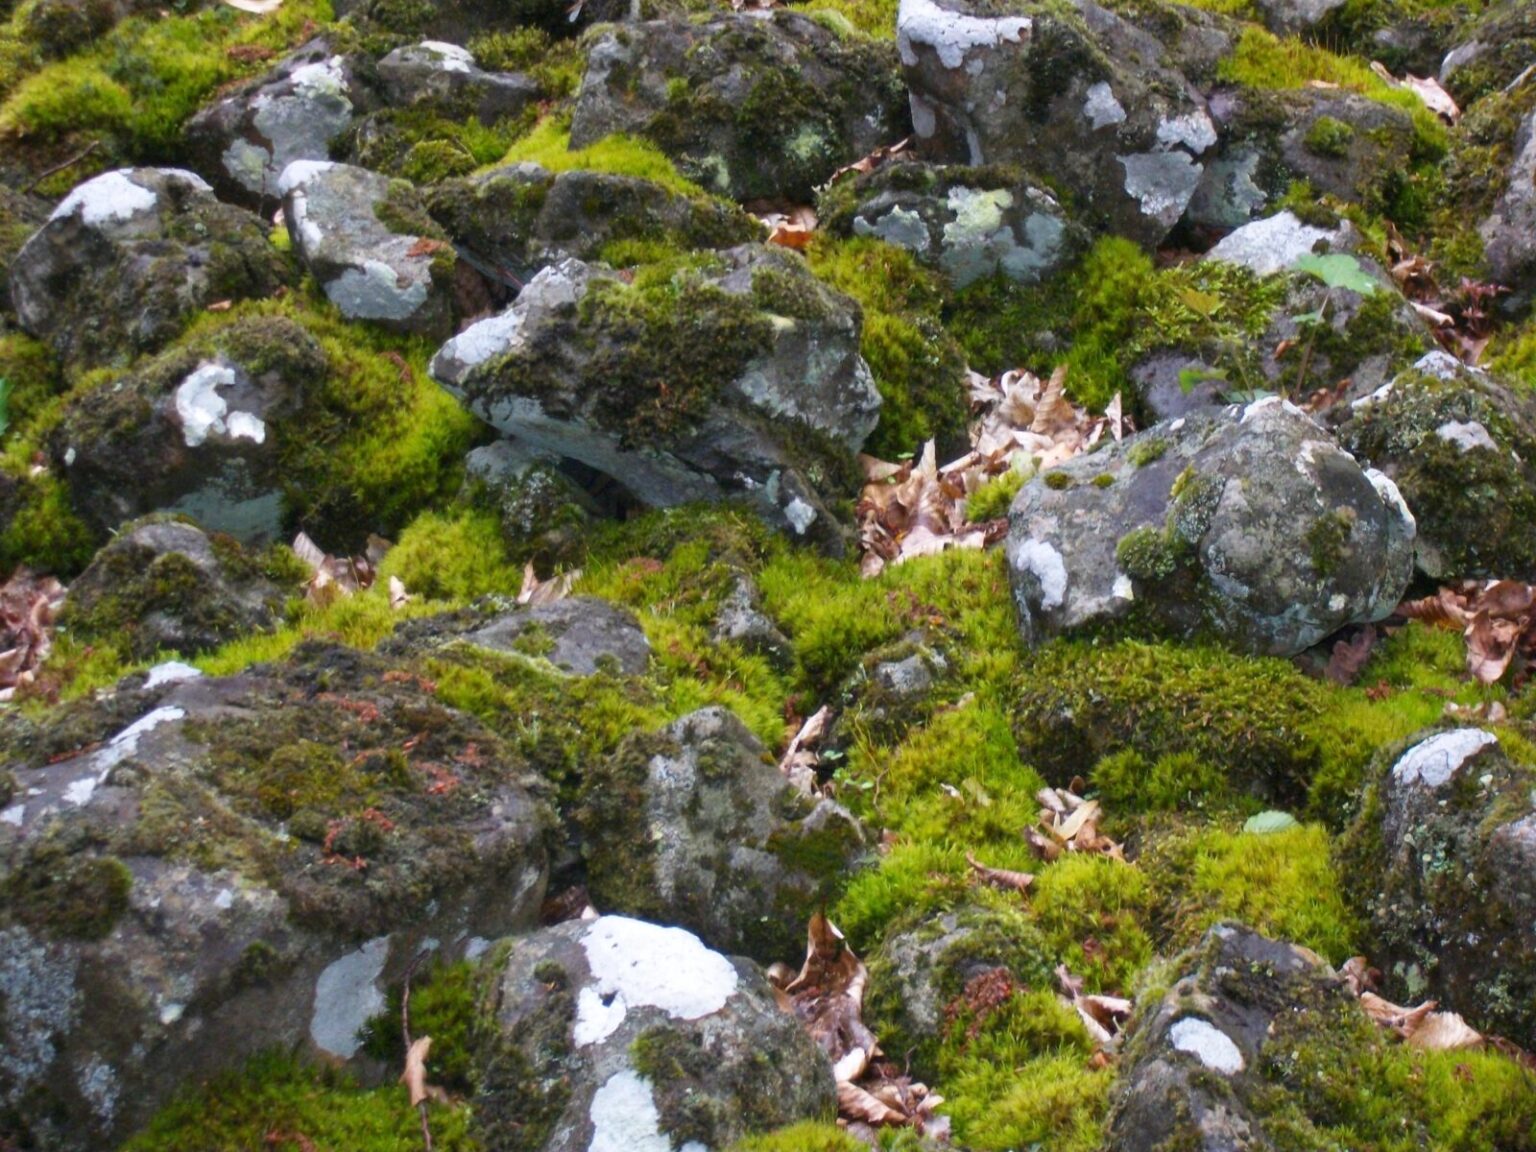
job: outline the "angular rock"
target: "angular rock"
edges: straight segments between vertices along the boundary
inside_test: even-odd
[[[426,193],[432,215],[454,240],[465,260],[490,279],[518,290],[541,270],[568,258],[596,260],[611,246],[626,241],[672,240],[682,249],[730,247],[760,239],[764,231],[753,218],[720,200],[681,196],[646,180],[597,172],[575,171],[552,174],[538,165],[524,163],[469,178],[446,181]]]
[[[1350,836],[1353,873],[1366,879],[1354,892],[1369,918],[1372,962],[1386,974],[1388,998],[1403,1004],[1436,997],[1443,1009],[1460,1013],[1476,1028],[1505,1036],[1528,1048],[1536,1041],[1536,805],[1531,796],[1536,773],[1506,756],[1492,732],[1463,728],[1422,735],[1395,759],[1374,787]]]
[[[299,161],[286,167],[278,183],[292,244],[333,304],[349,319],[370,320],[396,331],[442,336],[452,325],[453,248],[433,225],[410,185],[360,168],[323,161]]]
[[[745,1134],[805,1119],[830,1120],[836,1111],[833,1076],[826,1058],[792,1015],[777,1008],[770,986],[752,963],[714,953],[688,932],[614,915],[570,922],[514,940],[491,994],[491,1022],[499,1034],[478,1071],[475,1122],[484,1147],[560,1151],[727,1148]]]
[[[717,949],[748,954],[765,963],[800,953],[807,918],[828,900],[865,848],[863,830],[846,810],[829,800],[807,798],[794,790],[760,743],[731,711],[713,706],[683,717],[660,734],[631,736],[606,764],[590,770],[583,782],[578,819],[582,832],[588,887],[597,906],[686,927]]]
[[[269,213],[281,197],[277,183],[286,166],[299,160],[324,161],[330,158],[332,145],[343,137],[355,119],[375,102],[349,57],[334,53],[326,39],[313,40],[279,63],[271,72],[202,109],[188,122],[185,132],[189,162],[226,198]]]
[[[1256,6],[1261,23],[1272,32],[1280,36],[1298,35],[1315,27],[1326,19],[1330,14],[1343,6],[1346,0],[1257,0]]]
[[[1201,178],[1203,157],[1217,145],[1217,132],[1200,97],[1153,36],[1097,5],[1048,5],[1027,0],[981,6],[965,0],[903,0],[898,14],[898,45],[910,95],[918,152],[926,160],[951,163],[1024,165],[1068,191],[1086,219],[1151,247],[1161,240],[1182,216]]]
[[[493,938],[531,925],[543,896],[549,814],[506,745],[476,721],[437,703],[420,681],[396,665],[343,649],[311,645],[284,663],[214,680],[183,666],[158,667],[147,679],[37,724],[6,732],[3,760],[18,785],[0,824],[0,1111],[25,1123],[43,1146],[113,1147],[181,1087],[266,1049],[307,1049],[345,1060],[357,1051],[356,1029],[385,1005],[383,988],[431,938],[456,958],[473,936]]]
[[[872,172],[839,183],[822,201],[822,228],[855,236],[872,236],[912,251],[922,262],[944,272],[954,287],[962,288],[979,279],[999,273],[1019,283],[1031,284],[1050,278],[1086,246],[1086,238],[1054,198],[1015,170],[889,162]]]
[[[590,44],[586,71],[571,126],[571,147],[580,149],[616,132],[646,137],[671,157],[683,174],[707,189],[736,200],[781,199],[802,203],[838,168],[908,134],[909,124],[895,59],[889,47],[863,38],[842,38],[798,11],[778,10],[765,14],[720,14],[703,21],[649,21],[597,34]]]
[[[1113,629],[1124,624],[1181,637],[1210,636],[1242,651],[1286,655],[1301,651],[1347,623],[1382,619],[1396,607],[1412,573],[1414,521],[1395,486],[1381,473],[1363,470],[1315,421],[1287,402],[1274,397],[1211,415],[1196,412],[1059,467],[1026,484],[1012,506],[1006,552],[1022,633],[1031,644],[1068,631]]]
[[[194,524],[171,520],[153,520],[125,530],[98,552],[84,572],[71,583],[60,624],[73,638],[116,645],[127,659],[144,660],[165,649],[188,655],[207,650],[245,634],[269,629],[279,623],[285,599],[299,590],[299,579],[285,589],[265,576],[260,558],[249,556],[230,537],[212,539]]]
[[[793,664],[792,644],[770,617],[762,612],[759,593],[751,578],[743,573],[737,577],[731,591],[721,601],[711,629],[711,639],[716,643],[731,643],[748,652],[764,656],[776,668],[786,672]]]
[[[50,343],[68,367],[78,369],[122,361],[164,345],[182,329],[192,314],[215,302],[271,295],[288,277],[284,259],[268,241],[261,220],[247,211],[220,203],[200,176],[177,169],[135,168],[107,172],[74,188],[10,263],[10,299],[24,330]]]
[[[1288,210],[1238,227],[1207,252],[1204,258],[1240,265],[1262,277],[1292,269],[1298,259],[1309,254],[1330,252],[1343,247],[1347,237],[1346,228],[1324,228],[1304,223]]]
[[[377,62],[377,73],[385,99],[393,106],[433,105],[441,107],[450,115],[468,113],[489,126],[506,117],[515,117],[545,95],[537,82],[522,74],[488,73],[479,68],[472,53],[458,45],[430,40],[396,49]]]
[[[577,675],[591,675],[605,668],[624,676],[639,676],[648,670],[652,649],[638,621],[630,611],[593,597],[574,597],[500,615],[463,637],[466,643],[496,651],[514,651],[545,658],[561,670]]]
[[[282,317],[240,319],[206,342],[172,349],[128,375],[71,399],[49,441],[54,467],[69,483],[76,511],[102,536],[146,512],[161,511],[189,515],[207,530],[230,534],[244,543],[269,543],[284,534],[283,483],[279,451],[285,425],[301,411],[305,394],[327,372],[327,361],[317,341],[298,325]]]
[[[1417,522],[1416,563],[1422,574],[1440,583],[1472,578],[1536,581],[1536,541],[1529,528],[1536,519],[1536,405],[1522,389],[1506,387],[1481,369],[1466,367],[1444,352],[1433,352],[1380,388],[1340,408],[1335,434],[1344,448],[1393,479]]]
[[[1520,122],[1512,144],[1513,159],[1501,182],[1503,186],[1488,215],[1478,223],[1477,231],[1483,242],[1486,263],[1490,277],[1499,284],[1519,289],[1525,296],[1536,290],[1536,174],[1536,113],[1531,113]]]
[[[562,558],[577,562],[583,526],[602,509],[561,466],[557,458],[536,452],[505,438],[472,450],[465,458],[466,484],[461,498],[492,511],[499,518],[510,557],[517,559],[531,556],[541,571],[561,566]]]
[[[534,449],[575,459],[622,484],[639,502],[655,508],[740,493],[776,524],[835,549],[842,538],[824,501],[853,488],[849,459],[876,423],[880,397],[858,349],[861,318],[856,304],[816,282],[797,255],[752,245],[677,267],[657,266],[631,286],[603,267],[567,260],[535,276],[508,311],[471,326],[443,346],[432,360],[431,374],[482,419]]]

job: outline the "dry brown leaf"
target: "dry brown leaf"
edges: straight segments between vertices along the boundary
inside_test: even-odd
[[[804,205],[795,207],[787,213],[772,213],[757,218],[770,230],[766,243],[802,251],[807,248],[818,225],[818,217],[813,207]]]
[[[1376,1023],[1397,1033],[1405,1039],[1411,1036],[1427,1016],[1435,1010],[1438,1002],[1431,1000],[1412,1008],[1407,1008],[1393,1004],[1368,990],[1359,996],[1361,1006]]]
[[[903,1113],[885,1104],[868,1091],[850,1083],[837,1083],[838,1114],[842,1119],[863,1121],[876,1126],[891,1125],[905,1125],[909,1118]]]
[[[1515,654],[1517,643],[1530,621],[1525,617],[1514,620],[1494,617],[1485,612],[1478,612],[1465,631],[1467,667],[1470,673],[1483,684],[1490,685],[1502,678]]]
[[[65,601],[66,589],[52,576],[40,576],[20,565],[0,589],[0,644],[5,647],[0,653],[0,700],[10,700],[16,688],[34,681],[37,670],[51,652],[54,619]]]
[[[429,1090],[426,1080],[426,1061],[433,1041],[430,1036],[421,1036],[412,1042],[406,1056],[405,1067],[399,1082],[406,1084],[410,1097],[410,1103],[413,1109],[429,1098]]]
[[[1334,644],[1324,674],[1329,681],[1342,685],[1353,684],[1368,661],[1377,638],[1376,629],[1368,624],[1363,627],[1349,640],[1339,640]]]
[[[1447,1051],[1481,1047],[1485,1041],[1483,1035],[1471,1028],[1459,1014],[1448,1012],[1433,1012],[1424,1018],[1418,1027],[1408,1036],[1407,1041],[1410,1046],[1433,1051]]]
[[[779,770],[801,794],[809,796],[817,792],[817,768],[821,759],[813,749],[819,743],[831,715],[830,708],[824,705],[803,723],[800,729],[792,739],[779,763]]]
[[[994,868],[983,864],[968,852],[966,858],[968,864],[979,879],[995,887],[1026,893],[1035,878],[1034,875],[1026,872]]]
[[[1064,844],[1069,844],[1079,833],[1083,827],[1098,816],[1100,809],[1097,801],[1088,801],[1079,806],[1058,824],[1049,831]]]
[[[244,12],[259,15],[266,15],[277,11],[281,6],[283,0],[221,0],[224,4]]]
[[[885,161],[906,151],[912,145],[910,136],[892,145],[875,149],[872,153],[850,164],[835,170],[828,183],[833,184],[845,176],[862,174],[870,172],[882,165]]]
[[[582,574],[582,569],[574,569],[556,575],[547,580],[540,580],[537,576],[533,565],[530,561],[525,566],[520,589],[515,601],[520,605],[537,606],[553,603],[566,598]]]
[[[404,607],[412,598],[401,579],[397,576],[392,575],[388,581],[389,602],[392,609],[398,610]]]
[[[421,237],[416,240],[405,253],[407,258],[417,258],[433,255],[451,246],[446,241],[426,237]]]

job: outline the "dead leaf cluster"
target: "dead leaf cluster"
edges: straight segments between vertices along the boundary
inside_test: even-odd
[[[1021,464],[1043,471],[1093,447],[1107,432],[1119,440],[1128,428],[1118,393],[1102,417],[1095,418],[1069,402],[1064,393],[1066,373],[1062,366],[1047,381],[1019,369],[991,378],[969,373],[971,406],[976,418],[971,429],[972,450],[940,467],[932,440],[925,444],[916,462],[892,463],[861,455],[866,481],[858,506],[862,574],[869,578],[887,566],[952,548],[979,549],[996,542],[1007,532],[1005,518],[977,524],[967,521],[966,502],[984,483]]]
[[[878,148],[869,154],[852,163],[836,169],[828,181],[829,186],[848,176],[854,176],[869,173],[879,168],[887,161],[908,151],[912,143],[912,138],[908,137],[894,144]]]
[[[1452,96],[1433,78],[1420,78],[1407,73],[1399,80],[1381,63],[1373,61],[1370,66],[1373,72],[1391,87],[1412,92],[1422,101],[1427,108],[1448,123],[1454,125],[1460,120],[1461,112]]]
[[[802,251],[807,248],[819,222],[814,208],[808,205],[792,206],[784,211],[769,211],[755,217],[769,230],[766,243]]]
[[[1437,1011],[1437,1001],[1430,1000],[1411,1008],[1395,1005],[1378,995],[1374,990],[1379,985],[1380,973],[1361,955],[1347,960],[1340,970],[1346,988],[1358,998],[1363,1009],[1376,1024],[1393,1032],[1411,1046],[1428,1050],[1443,1051],[1481,1047],[1487,1039],[1468,1025],[1458,1013]]]
[[[1099,801],[1081,798],[1076,787],[1048,789],[1041,789],[1035,796],[1041,806],[1037,826],[1026,830],[1025,836],[1031,847],[1042,860],[1050,863],[1066,852],[1084,852],[1102,855],[1121,861],[1125,861],[1122,846],[1100,832],[1098,826],[1103,814]]]
[[[948,1140],[948,1119],[933,1114],[943,1098],[900,1072],[884,1058],[876,1037],[861,1020],[862,1001],[869,974],[837,928],[820,912],[809,922],[806,960],[793,977],[786,965],[776,965],[768,971],[781,1007],[796,1016],[832,1063],[837,1087],[839,1120],[851,1129],[906,1125],[934,1140]]]
[[[830,707],[823,706],[807,719],[792,739],[779,763],[779,771],[801,795],[814,796],[819,794],[819,772],[820,756],[816,749],[824,735],[831,716]]]
[[[1101,1051],[1111,1051],[1118,1046],[1119,1037],[1134,1008],[1134,1002],[1128,998],[1084,992],[1084,979],[1071,974],[1064,964],[1056,966],[1055,973],[1062,1000],[1076,1011],[1084,1026]]]
[[[1416,312],[1429,326],[1444,349],[1470,365],[1478,363],[1493,334],[1495,319],[1491,311],[1492,299],[1508,291],[1503,286],[1462,278],[1453,290],[1443,289],[1435,278],[1435,265],[1421,254],[1412,252],[1394,226],[1388,222],[1386,248],[1390,275]]]
[[[583,573],[579,568],[557,574],[546,580],[540,580],[531,561],[524,568],[520,589],[516,599],[517,604],[534,607],[549,604],[566,598]]]
[[[1434,595],[1400,604],[1396,614],[1435,626],[1462,629],[1465,641],[1468,672],[1484,684],[1494,684],[1512,670],[1511,679],[1517,683],[1524,680],[1536,655],[1536,586],[1514,581],[1466,581],[1439,589]]]
[[[990,867],[977,860],[974,855],[967,853],[966,859],[975,880],[999,889],[1026,893],[1035,879],[1033,873]]]
[[[364,554],[351,557],[339,557],[326,553],[306,533],[300,532],[291,545],[296,556],[310,568],[312,575],[305,588],[305,596],[313,605],[324,606],[372,586],[376,580],[378,566],[392,546],[391,542],[370,533]],[[391,605],[397,608],[403,605],[409,598],[402,583],[392,577],[390,584]]]
[[[47,657],[51,649],[53,623],[65,597],[65,587],[52,576],[40,576],[21,565],[0,589],[0,674],[0,701],[10,700],[17,687],[32,683],[39,667]]]

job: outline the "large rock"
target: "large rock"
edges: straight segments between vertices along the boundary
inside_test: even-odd
[[[1500,284],[1519,288],[1525,296],[1536,290],[1536,111],[1520,121],[1511,146],[1513,158],[1501,180],[1502,188],[1488,215],[1479,222],[1477,231],[1483,242],[1486,264],[1490,277]]]
[[[280,316],[238,320],[206,341],[172,349],[120,379],[107,382],[70,400],[49,442],[55,468],[69,483],[76,510],[101,536],[148,512],[163,511],[188,515],[208,530],[226,533],[246,543],[269,542],[283,534],[283,473],[279,462],[283,428],[302,410],[304,398],[329,368],[319,343],[298,325]]]
[[[1016,282],[1030,284],[1049,279],[1086,247],[1086,237],[1051,194],[1028,181],[1020,170],[889,162],[872,171],[840,182],[822,201],[823,228],[845,234],[875,237],[913,252],[922,262],[942,271],[956,288],[999,273]]]
[[[793,790],[761,744],[730,711],[716,706],[685,716],[660,734],[631,736],[606,764],[590,770],[583,782],[579,816],[590,891],[598,907],[687,927],[716,949],[745,953],[767,963],[799,952],[808,916],[829,899],[864,850],[864,836],[856,821],[832,800],[808,798]]]
[[[1343,447],[1393,480],[1417,521],[1416,559],[1419,570],[1439,583],[1467,578],[1536,580],[1536,538],[1529,527],[1536,522],[1536,405],[1524,390],[1506,387],[1484,371],[1465,366],[1446,353],[1434,351],[1378,389],[1338,409],[1342,419],[1334,431]]]
[[[437,703],[420,680],[391,664],[344,649],[311,646],[284,663],[216,680],[183,665],[160,666],[139,684],[5,733],[4,761],[17,784],[0,823],[0,1113],[33,1129],[17,1138],[62,1147],[112,1147],[183,1085],[265,1049],[299,1047],[344,1060],[356,1054],[358,1028],[384,1005],[382,981],[398,976],[429,939],[456,957],[478,936],[493,938],[531,926],[544,892],[548,815],[508,747],[479,723]]]
[[[99,551],[85,570],[69,587],[67,604],[59,622],[72,638],[115,646],[128,659],[144,660],[165,649],[190,654],[211,649],[242,635],[276,626],[287,598],[297,592],[302,581],[295,579],[285,588],[266,576],[260,558],[248,555],[229,537],[211,538],[195,525],[181,521],[155,520],[125,530]]]
[[[185,132],[189,160],[225,198],[269,212],[279,199],[278,179],[292,161],[329,159],[331,146],[345,135],[356,117],[374,102],[349,57],[334,53],[326,40],[310,41],[280,63],[270,73],[237,89],[197,113],[188,123]]]
[[[689,932],[616,916],[570,922],[513,941],[489,1003],[495,1035],[479,1073],[474,1118],[485,1147],[565,1152],[725,1149],[746,1133],[805,1119],[830,1120],[836,1110],[833,1078],[827,1060],[793,1015],[780,1010],[765,979],[752,963],[711,952]]]
[[[450,116],[471,115],[488,126],[504,118],[517,116],[545,95],[537,83],[523,74],[489,73],[479,68],[472,53],[458,45],[437,41],[425,41],[396,49],[377,62],[377,74],[384,97],[392,105],[402,107],[437,107]]]
[[[452,325],[452,288],[455,259],[452,247],[433,224],[410,185],[361,168],[324,161],[298,161],[286,167],[279,181],[285,219],[294,247],[329,298],[347,319],[370,320],[395,331],[440,336]]]
[[[1351,835],[1359,854],[1350,870],[1364,881],[1354,890],[1369,919],[1372,961],[1386,973],[1388,998],[1405,1003],[1433,997],[1480,1029],[1501,1034],[1528,1048],[1536,1042],[1536,802],[1533,798],[1536,772],[1506,755],[1492,732],[1467,728],[1434,733],[1409,746],[1381,776]]]
[[[1511,86],[1530,63],[1536,44],[1536,6],[1528,0],[1504,0],[1490,6],[1475,19],[1456,22],[1456,42],[1440,62],[1439,79],[1465,109],[1480,96]]]
[[[1093,3],[1047,5],[1026,0],[983,5],[963,0],[902,0],[898,17],[898,45],[909,90],[918,151],[923,158],[948,163],[1025,165],[1068,191],[1085,218],[1150,246],[1161,240],[1182,216],[1201,178],[1203,157],[1217,144],[1217,132],[1200,97],[1153,36]]]
[[[45,225],[24,245],[11,264],[10,294],[22,328],[51,344],[68,367],[83,368],[123,361],[163,345],[180,332],[192,315],[215,302],[270,295],[284,282],[288,272],[282,256],[269,244],[260,218],[218,201],[201,177],[176,169],[136,168],[107,172],[76,187],[53,211]]]
[[[1412,573],[1414,521],[1393,483],[1381,473],[1363,470],[1317,423],[1285,400],[1270,398],[1215,414],[1197,413],[1153,428],[1099,452],[1074,459],[1027,484],[1013,503],[1006,552],[1023,635],[1031,644],[1063,632],[1130,625],[1180,637],[1212,636],[1243,651],[1288,655],[1301,651],[1347,623],[1381,619],[1396,607]]]
[[[616,132],[646,137],[667,153],[684,174],[710,190],[738,200],[785,198],[802,203],[838,168],[908,134],[909,125],[895,60],[888,46],[862,38],[842,38],[800,12],[781,10],[766,14],[721,14],[704,21],[651,21],[597,33],[588,50],[588,63],[571,126],[571,147],[582,148]]]
[[[545,268],[568,258],[595,260],[627,241],[672,241],[682,249],[727,248],[762,238],[762,227],[747,214],[718,199],[684,196],[640,178],[579,170],[553,174],[535,164],[525,163],[439,184],[426,194],[430,211],[459,247],[462,257],[489,278],[518,289]]]
[[[578,676],[589,676],[605,670],[620,676],[641,676],[650,667],[651,647],[637,618],[628,610],[593,597],[571,597],[553,603],[496,610],[494,600],[452,613],[406,622],[397,629],[395,637],[383,643],[381,651],[403,654],[428,650],[446,643],[462,643],[489,650],[545,659],[561,671]]]
[[[631,285],[603,267],[567,260],[535,276],[508,311],[471,326],[443,346],[432,361],[431,374],[486,422],[533,448],[573,458],[614,479],[643,504],[656,507],[742,494],[778,525],[835,549],[841,538],[825,502],[852,490],[848,463],[876,422],[880,397],[858,351],[861,321],[858,305],[816,282],[798,255],[753,245],[677,265],[652,267]]]

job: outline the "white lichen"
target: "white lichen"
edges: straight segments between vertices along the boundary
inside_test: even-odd
[[[382,1010],[385,1004],[384,994],[378,983],[389,954],[389,936],[374,939],[330,964],[318,978],[309,1032],[312,1042],[321,1050],[343,1059],[350,1059],[359,1049],[358,1031],[369,1018]]]
[[[739,978],[734,966],[723,956],[706,948],[696,936],[680,928],[663,927],[623,917],[605,916],[593,921],[581,940],[593,981],[580,990],[573,1036],[579,1047],[599,1042],[616,1031],[632,1008],[656,1007],[676,1019],[692,1020],[718,1012],[737,990]]]
[[[1031,538],[1020,542],[1010,549],[1010,561],[1017,571],[1031,573],[1040,586],[1040,608],[1045,611],[1051,611],[1064,605],[1068,583],[1068,577],[1063,556],[1054,547],[1043,541]]]
[[[238,379],[232,368],[215,360],[202,364],[179,385],[174,395],[174,406],[182,426],[185,443],[189,447],[198,447],[214,434],[234,439],[247,439],[259,444],[265,441],[266,430],[264,422],[254,414],[241,412],[230,413],[225,399],[218,392],[218,388],[234,386]]]
[[[1399,759],[1392,769],[1393,781],[1405,786],[1422,786],[1431,790],[1441,788],[1469,760],[1485,748],[1497,744],[1497,737],[1481,729],[1464,728],[1438,734],[1412,748]]]
[[[1126,111],[1115,96],[1111,87],[1107,82],[1101,81],[1088,88],[1082,113],[1089,121],[1095,131],[1122,123],[1127,119]]]
[[[1032,33],[1032,19],[1021,16],[984,18],[946,10],[932,0],[902,0],[898,9],[897,30],[898,48],[903,64],[911,68],[918,63],[917,48],[926,47],[934,50],[945,69],[960,68],[968,53],[977,48],[997,48],[1007,44],[1027,44]]]
[[[1245,1064],[1241,1051],[1230,1037],[1208,1021],[1194,1017],[1186,1017],[1174,1023],[1169,1033],[1170,1042],[1176,1050],[1193,1055],[1207,1068],[1224,1075],[1234,1075],[1244,1070]]]
[[[50,220],[57,220],[77,214],[85,225],[94,227],[111,221],[126,220],[139,213],[153,210],[157,203],[157,195],[153,190],[143,187],[130,178],[133,170],[125,169],[107,172],[76,187],[59,203],[50,215]]]
[[[649,1082],[634,1071],[626,1069],[611,1075],[595,1092],[588,1111],[594,1131],[586,1152],[673,1152],[673,1141],[660,1131],[660,1117]],[[677,1152],[707,1152],[704,1146],[696,1141],[689,1141]]]

